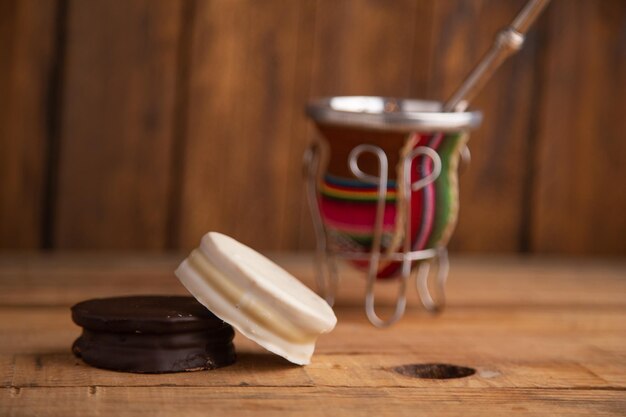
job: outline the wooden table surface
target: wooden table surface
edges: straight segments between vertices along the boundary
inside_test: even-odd
[[[362,307],[363,279],[345,268],[337,309],[338,325],[332,333],[321,338],[310,366],[295,366],[237,335],[238,362],[232,366],[213,371],[158,375],[134,375],[90,368],[71,355],[70,346],[81,330],[71,322],[69,305],[88,298],[125,294],[185,294],[172,272],[181,256],[131,256],[62,254],[58,255],[0,255],[0,416],[54,415],[59,416],[153,416],[262,415],[335,416],[354,415],[385,416],[594,415],[626,415],[626,262],[453,257],[448,289],[449,305],[443,315],[431,316],[419,308],[414,294],[409,298],[410,307],[402,321],[388,330],[375,329],[366,321]],[[422,363],[447,363],[475,368],[476,374],[464,378],[440,380],[414,378],[394,372],[396,366]],[[273,258],[305,282],[313,282],[310,256],[283,254]],[[392,289],[384,286],[379,300],[388,300]]]

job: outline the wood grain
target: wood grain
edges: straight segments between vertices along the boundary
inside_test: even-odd
[[[311,96],[344,95],[362,95],[405,96],[409,94],[414,65],[413,61],[415,53],[412,47],[415,41],[417,23],[425,20],[423,14],[418,21],[418,2],[407,0],[397,1],[390,4],[382,0],[336,2],[331,0],[319,0],[316,12],[315,46],[311,85]]]
[[[50,88],[55,60],[57,17],[57,0],[30,1],[5,0],[0,2],[0,248],[23,249],[38,249],[42,244],[47,155],[50,136],[49,112]]]
[[[555,2],[550,13],[549,42],[543,83],[545,87],[537,149],[537,172],[533,196],[533,216],[531,242],[533,251],[549,253],[625,255],[626,251],[626,218],[623,214],[626,206],[626,189],[623,184],[626,173],[626,135],[626,121],[623,110],[611,100],[626,90],[626,38],[624,30],[626,15],[626,2],[597,2],[577,1],[573,2]]]
[[[524,217],[530,208],[525,198],[528,163],[527,158],[531,121],[537,111],[534,93],[535,73],[534,68],[537,64],[537,31],[541,30],[542,17],[530,31],[522,50],[506,61],[472,103],[471,108],[483,111],[483,125],[471,134],[469,146],[472,151],[472,162],[460,177],[460,210],[458,227],[449,246],[454,250],[512,252],[520,251],[523,235]],[[489,0],[468,2],[463,0],[437,1],[435,6],[430,89],[430,96],[443,101],[450,96],[482,56],[492,45],[498,31],[508,24],[525,4],[524,0],[509,1]]]
[[[380,386],[425,387],[432,385],[431,381],[404,377],[392,371],[395,366],[413,363],[455,363],[479,370],[476,378],[446,381],[445,385],[450,387],[573,388],[626,388],[626,370],[618,363],[625,353],[620,344],[623,340],[625,310],[623,306],[603,310],[587,308],[583,315],[570,308],[544,309],[515,308],[507,309],[451,307],[444,318],[433,319],[412,314],[391,330],[381,331],[385,342],[371,336],[376,331],[364,318],[362,312],[352,307],[338,306],[339,325],[331,335],[322,337],[319,341],[313,363],[305,368],[294,366],[281,358],[270,355],[239,334],[236,339],[238,362],[233,367],[214,373],[208,381],[205,373],[174,374],[161,376],[120,374],[102,370],[94,370],[72,356],[69,347],[81,331],[70,322],[68,307],[34,308],[2,308],[0,330],[6,341],[0,349],[0,361],[13,364],[1,370],[0,379],[11,381],[13,386],[146,386],[156,383],[178,386],[240,386],[242,382],[250,385],[286,387],[293,386],[350,386],[357,387]],[[263,379],[259,373],[274,372]],[[579,334],[571,333],[575,327]]]
[[[2,386],[29,387],[106,386],[143,387],[157,385],[179,387],[191,386],[202,387],[223,387],[258,386],[283,388],[296,387],[389,387],[426,388],[434,386],[479,388],[488,389],[493,387],[525,389],[538,388],[601,389],[626,388],[623,369],[616,370],[611,361],[601,357],[608,352],[600,351],[587,358],[588,362],[581,364],[577,361],[542,355],[524,360],[509,360],[506,356],[515,355],[515,351],[505,350],[500,357],[494,357],[492,352],[484,349],[474,349],[463,354],[448,352],[444,354],[434,354],[427,352],[433,345],[426,345],[419,351],[404,354],[387,352],[362,354],[325,352],[321,344],[314,361],[305,368],[293,366],[281,358],[272,356],[238,342],[238,360],[232,367],[211,373],[209,378],[205,372],[158,375],[131,375],[90,368],[68,351],[10,355],[3,355],[0,360],[7,365],[2,376],[7,382]],[[474,378],[450,380],[443,382],[407,377],[394,371],[395,367],[405,364],[443,361],[472,366],[478,372]],[[568,354],[577,354],[588,347],[582,346],[567,350]],[[443,338],[439,343],[457,342],[460,338]]]
[[[176,88],[177,52],[181,10],[179,1],[146,1],[110,2],[105,0],[71,1],[68,8],[67,59],[65,69],[59,163],[59,180],[54,223],[54,246],[58,248],[158,249],[165,247],[171,157],[170,152],[173,145],[173,120]]]
[[[295,115],[301,113],[303,94],[299,82],[299,72],[305,69],[298,64],[298,46],[301,40],[300,23],[307,19],[309,3],[272,1],[262,3],[240,0],[231,2],[199,2],[192,40],[186,141],[183,171],[178,244],[184,248],[194,247],[207,230],[216,230],[229,234],[251,245],[267,248],[283,248],[291,246],[288,235],[294,233],[284,227],[285,222],[293,224],[292,216],[299,214],[287,209],[291,199],[299,199],[299,186],[290,182],[290,176],[300,174],[290,170],[292,159],[301,160],[300,146],[292,146],[298,139],[292,137],[291,125]]]
[[[402,415],[622,415],[626,404],[626,354],[624,339],[626,333],[625,264],[621,262],[564,261],[526,258],[463,258],[457,264],[449,286],[450,306],[441,316],[430,316],[411,307],[404,319],[389,329],[379,330],[369,325],[357,301],[363,297],[352,270],[342,270],[343,290],[336,309],[339,324],[333,332],[320,338],[312,364],[305,367],[294,366],[237,334],[238,363],[215,371],[154,375],[128,374],[90,368],[74,357],[68,348],[81,330],[70,321],[69,304],[87,297],[139,292],[168,293],[182,288],[171,275],[180,255],[163,256],[63,255],[55,256],[0,256],[0,413],[10,416],[39,414],[54,415],[207,415],[276,415]],[[393,367],[414,363],[452,363],[475,368],[475,375],[461,379],[431,380],[407,377],[394,372]],[[309,256],[274,254],[275,260],[309,284],[314,278]]]
[[[327,95],[368,94],[445,100],[492,43],[496,32],[509,22],[526,1],[472,0],[347,0],[251,1],[134,0],[122,2],[99,0],[2,0],[0,10],[0,248],[189,250],[207,230],[223,231],[259,249],[312,249],[314,241],[301,175],[302,152],[316,133],[302,111],[308,98]],[[484,124],[470,136],[474,162],[461,177],[459,224],[450,246],[455,251],[555,253],[620,256],[626,255],[626,192],[619,182],[625,177],[624,104],[618,92],[625,90],[624,1],[555,0],[530,30],[524,48],[501,67],[472,106],[484,112]]]
[[[504,258],[457,256],[451,258],[451,268],[447,298],[451,304],[468,308],[487,305],[495,309],[518,307],[547,308],[553,307],[586,308],[617,307],[625,304],[623,294],[626,290],[625,272],[623,261],[589,260],[565,260]],[[164,255],[106,254],[95,253],[81,254],[64,253],[46,256],[29,254],[13,255],[0,255],[0,306],[17,307],[26,303],[32,307],[67,306],[87,298],[128,294],[159,293],[186,293],[173,272],[186,255],[180,254]],[[365,282],[363,273],[342,262],[339,266],[342,282],[338,294],[338,302],[343,306],[362,307]],[[312,269],[314,257],[309,253],[283,255],[268,253],[269,257],[310,287],[315,289],[315,280]],[[394,281],[376,285],[378,301],[387,306],[396,289]],[[409,306],[417,305],[414,291],[409,288]],[[600,280],[602,285],[588,285],[596,280]]]
[[[472,389],[451,389],[437,395],[431,389],[413,390],[386,388],[334,388],[330,389],[299,387],[279,391],[271,387],[250,387],[243,390],[236,388],[205,389],[196,387],[173,388],[163,387],[130,388],[126,387],[68,387],[64,388],[40,388],[2,389],[2,398],[7,404],[4,410],[8,416],[18,416],[30,412],[59,416],[85,416],[109,414],[132,416],[150,414],[165,416],[177,416],[183,408],[187,416],[205,416],[208,409],[214,415],[240,416],[276,414],[306,416],[348,415],[359,416],[377,415],[384,416],[418,416],[435,414],[445,416],[483,416],[486,409],[494,416],[556,415],[583,416],[591,414],[599,416],[619,416],[624,407],[623,393],[611,391],[559,390],[541,389],[525,390],[494,389],[488,392]],[[125,404],[124,414],[120,414],[119,404]],[[33,404],[27,410],[22,404]]]

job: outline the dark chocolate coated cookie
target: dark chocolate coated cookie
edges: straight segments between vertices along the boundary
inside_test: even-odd
[[[72,306],[72,320],[83,328],[83,333],[74,343],[72,349],[74,354],[90,365],[101,368],[127,372],[148,373],[161,373],[213,369],[232,364],[235,360],[235,353],[233,343],[234,332],[231,326],[219,319],[192,297],[170,296],[131,296],[87,300]]]

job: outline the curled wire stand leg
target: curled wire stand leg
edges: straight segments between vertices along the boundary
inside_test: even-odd
[[[326,261],[318,267],[326,274],[322,276],[322,278],[326,284],[325,288],[324,297],[327,302],[331,307],[334,306],[338,286],[339,278],[337,268],[337,263],[335,257],[331,254],[327,253],[325,257]]]
[[[331,307],[334,305],[338,286],[339,279],[335,257],[331,254],[317,251],[315,266],[315,272],[316,284],[318,291]]]
[[[435,274],[431,274],[431,263],[434,261],[426,261],[419,264],[416,274],[416,287],[421,301],[423,305],[429,312],[436,313],[442,311],[445,305],[445,285],[449,271],[449,262],[447,250],[444,246],[437,249],[437,255],[435,259],[437,266]],[[432,295],[429,284],[430,276],[434,276],[435,281],[433,284],[435,291],[435,297]]]
[[[406,276],[401,279],[396,300],[395,310],[391,317],[385,320],[376,313],[374,289],[380,264],[382,236],[388,177],[388,160],[386,154],[380,147],[367,144],[363,144],[354,148],[349,155],[349,168],[355,177],[364,182],[377,185],[377,202],[374,226],[374,233],[371,247],[367,280],[365,310],[368,318],[375,327],[387,327],[394,323],[403,316],[406,305]],[[359,168],[358,159],[364,153],[370,153],[377,157],[378,163],[378,176],[368,175]]]
[[[471,156],[471,152],[469,147],[466,143],[461,149],[460,154],[460,159],[461,159],[459,167],[459,172],[460,174],[466,172],[466,171],[469,167],[470,166],[472,157]]]
[[[365,306],[366,315],[371,323],[375,326],[381,328],[388,327],[400,319],[404,314],[406,307],[406,285],[410,272],[410,265],[407,269],[403,267],[403,273],[399,280],[398,294],[396,300],[396,306],[392,316],[387,319],[381,319],[379,315],[376,313],[374,287],[377,280],[376,277],[377,264],[374,263],[374,259],[371,260],[373,266],[368,270]]]
[[[304,166],[304,174],[306,178],[306,192],[308,203],[313,221],[316,238],[316,257],[317,261],[315,265],[316,276],[315,274],[318,291],[325,299],[329,305],[333,306],[338,285],[338,277],[336,263],[334,257],[328,250],[326,231],[323,224],[320,211],[317,202],[317,178],[321,162],[321,150],[319,144],[313,143],[306,149],[303,160]]]

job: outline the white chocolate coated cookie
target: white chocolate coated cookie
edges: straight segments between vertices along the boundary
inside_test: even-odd
[[[223,234],[211,232],[203,237],[199,248],[195,249],[181,264],[175,272],[178,278],[193,296],[217,316],[234,327],[247,337],[268,350],[281,356],[294,363],[302,365],[309,364],[318,336],[333,329],[337,320],[330,306],[320,297],[286,271],[256,251]]]

